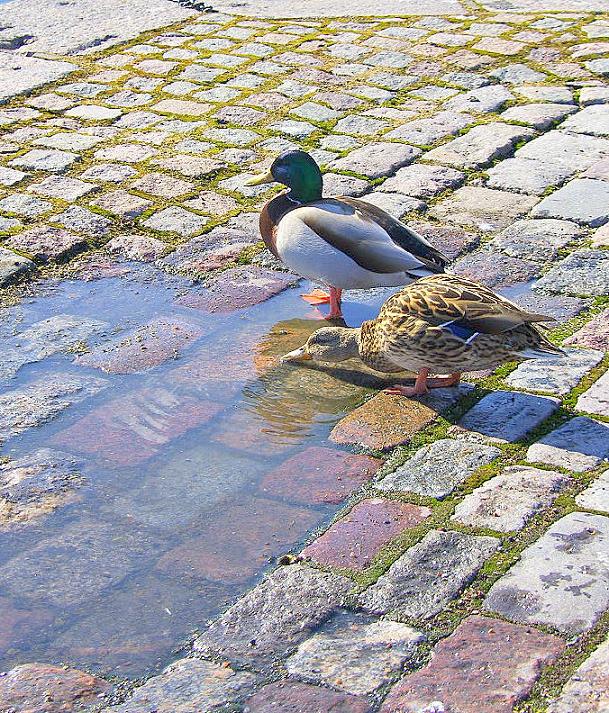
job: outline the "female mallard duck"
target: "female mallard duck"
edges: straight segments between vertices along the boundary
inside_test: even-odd
[[[267,248],[291,270],[306,278],[322,282],[330,286],[330,296],[318,290],[302,297],[312,304],[330,303],[330,318],[341,317],[340,301],[342,289],[363,289],[407,284],[421,277],[442,272],[448,259],[414,231],[379,208],[364,201],[348,197],[322,198],[323,178],[316,161],[304,151],[292,150],[283,153],[274,161],[269,171],[249,180],[248,186],[279,181],[289,188],[265,204],[260,215],[260,231]]]
[[[417,372],[418,376],[413,387],[396,386],[388,389],[388,393],[410,396],[425,394],[429,387],[452,386],[459,382],[461,372],[491,368],[518,359],[553,357],[564,352],[551,344],[533,323],[550,321],[554,318],[524,311],[513,303],[480,284],[451,274],[441,274],[422,279],[406,287],[385,301],[377,318],[363,323],[359,329],[330,327],[317,330],[302,347],[284,356],[284,361],[316,360],[330,362],[338,362],[357,356],[375,371],[391,373],[407,370]],[[451,376],[428,380],[429,372]]]

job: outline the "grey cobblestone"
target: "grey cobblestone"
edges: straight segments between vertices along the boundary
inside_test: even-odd
[[[205,631],[195,642],[195,650],[203,654],[221,655],[237,662],[257,667],[269,665],[276,657],[282,657],[294,650],[310,631],[330,616],[337,608],[353,585],[349,580],[343,577],[323,573],[308,567],[296,565],[280,568],[241,599]],[[255,641],[252,645],[252,631]]]
[[[556,472],[536,469],[526,466],[514,466],[505,469],[501,474],[492,478],[475,490],[456,506],[455,513],[451,519],[465,525],[505,532],[520,530],[535,513],[551,504],[561,491],[569,482],[568,478]]]
[[[426,535],[421,542],[407,550],[377,581],[359,596],[359,602],[366,611],[378,614],[386,614],[389,618],[406,617],[413,619],[429,618],[436,614],[468,584],[485,562],[499,547],[499,541],[491,537],[478,537],[455,532],[445,532],[433,530]]]
[[[449,439],[441,439],[429,445],[424,446],[394,472],[383,478],[376,486],[380,490],[393,492],[398,491],[412,492],[420,495],[437,498],[444,498],[479,468],[490,463],[500,455],[500,450],[496,447]]]
[[[580,416],[570,420],[558,428],[552,431],[530,446],[527,452],[527,461],[563,467],[576,472],[582,472],[595,468],[605,461],[609,460],[609,425],[594,420],[587,417]]]
[[[609,604],[609,593],[605,585],[607,574],[606,551],[609,534],[609,518],[585,513],[571,513],[554,524],[539,540],[524,551],[518,563],[491,588],[483,606],[486,610],[498,613],[513,621],[550,625],[567,634],[581,633],[592,627]],[[565,578],[564,572],[569,571],[569,576]]]

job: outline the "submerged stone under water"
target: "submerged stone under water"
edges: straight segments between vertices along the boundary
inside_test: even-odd
[[[9,463],[0,472],[1,494],[10,505],[0,515],[0,668],[35,660],[89,667],[107,674],[139,676],[161,668],[190,634],[238,598],[278,555],[303,542],[310,533],[330,519],[341,501],[373,475],[380,461],[337,448],[327,438],[335,423],[382,381],[354,363],[333,367],[281,365],[278,356],[301,345],[320,324],[319,315],[298,298],[302,289],[287,288],[261,304],[231,311],[211,309],[206,291],[185,279],[168,276],[152,267],[126,263],[107,269],[93,261],[67,279],[42,281],[16,305],[2,312],[3,359],[0,434]],[[345,313],[350,325],[372,316],[382,300],[382,294],[373,302],[346,300]]]

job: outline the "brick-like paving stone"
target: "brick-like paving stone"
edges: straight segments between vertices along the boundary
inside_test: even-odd
[[[366,611],[377,614],[386,614],[391,618],[427,619],[438,613],[470,583],[484,563],[501,545],[494,537],[481,537],[455,532],[432,530],[420,542],[409,549],[391,565],[388,571],[358,597],[359,603]]]
[[[324,687],[290,681],[281,681],[264,686],[253,696],[246,701],[245,712],[250,713],[300,713],[307,710],[313,713],[371,713],[372,709],[370,704],[366,698],[338,692]]]
[[[135,690],[125,703],[105,709],[106,713],[189,713],[200,710],[210,711],[219,710],[231,702],[245,699],[254,689],[256,678],[254,674],[244,671],[235,671],[229,667],[193,658],[183,658],[170,665],[163,672]]]
[[[89,376],[78,376],[66,373],[55,373],[49,377],[41,378],[26,385],[6,391],[0,396],[0,440],[5,440],[53,418],[71,405],[77,403],[95,394],[107,386],[106,380]]]
[[[406,676],[393,688],[380,710],[384,713],[418,713],[424,710],[433,710],[433,701],[441,701],[443,707],[463,713],[476,713],[482,709],[499,713],[511,713],[515,705],[527,696],[545,666],[552,663],[562,651],[564,644],[559,638],[533,629],[479,616],[470,616],[449,636],[436,646],[430,662],[421,670]]]
[[[606,251],[598,250],[578,250],[573,252],[562,261],[548,271],[536,284],[536,289],[552,293],[560,293],[580,296],[585,295],[605,295],[609,290],[609,256]]]
[[[457,261],[453,267],[455,273],[483,284],[493,289],[498,290],[520,283],[527,283],[539,274],[539,265],[531,261],[509,256],[485,246],[481,250],[464,256]]]
[[[311,631],[328,618],[338,608],[353,585],[352,581],[336,575],[325,573],[300,565],[290,565],[277,570],[243,597],[208,628],[195,642],[195,650],[201,654],[220,656],[241,665],[248,665],[256,668],[269,666],[275,659],[291,654]]]
[[[609,604],[609,593],[606,587],[608,569],[605,555],[609,536],[609,517],[584,513],[571,513],[552,525],[540,539],[524,551],[518,563],[492,587],[484,603],[484,608],[517,622],[548,625],[568,634],[582,633],[592,627]]]
[[[570,221],[551,219],[528,220],[517,220],[493,239],[491,245],[510,256],[528,260],[544,262],[555,259],[560,249],[565,247],[572,241],[581,236],[583,231],[578,225]]]
[[[482,528],[488,528],[502,532],[508,532],[522,529],[530,518],[538,511],[550,505],[564,487],[569,483],[569,479],[557,472],[541,470],[525,466],[513,466],[506,469],[499,475],[492,478],[475,490],[457,505],[454,515],[451,519],[462,524]]]
[[[602,713],[609,704],[609,681],[607,677],[607,671],[609,667],[609,640],[605,640],[577,669],[564,686],[559,697],[548,706],[548,713]]]
[[[452,168],[422,164],[415,164],[398,170],[396,175],[386,180],[381,187],[382,191],[403,193],[410,196],[421,198],[429,198],[448,189],[458,187],[465,179],[465,174]]]
[[[555,192],[543,199],[538,205],[533,208],[532,215],[541,218],[556,218],[570,220],[592,227],[597,227],[609,221],[609,186],[607,182],[586,178],[573,180]]]
[[[302,555],[324,565],[360,570],[368,566],[382,547],[406,530],[421,524],[431,513],[431,509],[382,498],[366,499],[359,503],[344,517],[334,524],[322,535],[303,550]]]
[[[609,425],[587,417],[579,416],[571,419],[556,429],[547,434],[530,446],[527,452],[527,461],[563,467],[576,472],[583,472],[595,468],[605,461],[609,460]]]
[[[0,246],[0,287],[3,287],[26,276],[31,272],[35,270],[35,263],[27,258],[17,254]]]
[[[87,245],[86,238],[66,230],[45,226],[41,226],[18,234],[9,238],[6,244],[10,247],[30,255],[40,262],[47,262],[51,260],[59,260],[85,249]]]
[[[222,407],[218,404],[173,392],[161,387],[147,387],[112,400],[98,407],[55,436],[52,442],[61,447],[65,447],[78,453],[91,455],[121,465],[135,465],[158,453],[161,448],[175,438],[193,428],[207,422],[215,416]]]
[[[454,223],[466,227],[473,227],[484,232],[494,231],[506,227],[514,220],[524,215],[538,202],[537,198],[518,195],[505,191],[493,190],[475,186],[467,186],[457,190],[451,196],[436,204],[430,211],[431,216],[440,220]]]
[[[375,485],[377,489],[391,492],[404,491],[435,498],[442,498],[448,495],[461,483],[481,467],[487,465],[500,455],[500,451],[497,447],[450,439],[441,439],[419,449],[415,454],[402,465]]]
[[[604,353],[600,350],[578,349],[566,349],[566,355],[555,358],[535,360],[528,360],[522,363],[505,379],[510,386],[523,389],[544,391],[554,394],[564,395],[577,385],[580,380],[603,359]]]
[[[565,340],[564,344],[574,345],[607,351],[609,351],[609,308],[607,308],[594,317],[585,325],[571,336]]]
[[[324,626],[310,638],[303,642],[286,662],[286,668],[292,677],[311,683],[322,683],[355,695],[364,695],[372,693],[382,685],[389,682],[396,673],[415,656],[418,645],[426,639],[423,634],[407,625],[391,621],[374,621],[348,615],[338,616]]]
[[[589,487],[576,497],[576,502],[580,507],[609,513],[609,475],[606,470]]]
[[[340,170],[346,170],[365,175],[371,178],[378,178],[393,173],[398,169],[410,163],[421,154],[421,150],[407,145],[403,145],[387,142],[373,142],[363,147],[355,149],[349,153],[345,157],[331,163],[330,168]]]
[[[493,160],[509,155],[517,142],[534,136],[534,132],[530,129],[496,122],[492,124],[475,126],[468,133],[424,154],[425,159],[458,168],[475,169],[489,165]]]
[[[83,355],[77,357],[75,362],[81,365],[99,369],[108,373],[128,374],[144,371],[159,365],[170,359],[178,358],[180,352],[192,342],[202,336],[204,331],[200,326],[184,319],[159,317],[123,336],[102,344]]]
[[[609,414],[609,372],[606,372],[586,391],[579,397],[575,407],[579,410],[607,417]]]
[[[383,461],[368,456],[352,454],[323,447],[313,446],[286,460],[264,476],[260,486],[261,492],[270,497],[279,497],[295,502],[306,504],[339,503],[373,477]],[[293,472],[299,472],[299,479],[294,483]]]
[[[308,530],[318,524],[318,514],[308,509],[262,498],[244,498],[242,503],[224,506],[220,517],[207,515],[204,522],[197,529],[199,533],[197,537],[187,541],[165,554],[158,562],[157,569],[169,576],[195,580],[233,583],[247,581],[272,558],[302,539]],[[241,534],[236,540],[232,536],[237,525]],[[207,499],[208,488],[200,494]],[[226,496],[226,488],[219,495]],[[235,482],[241,485],[241,481],[237,478]]]
[[[466,435],[471,434],[479,434],[491,440],[499,442],[513,442],[518,441],[525,437],[546,419],[556,411],[560,403],[558,399],[552,397],[538,396],[523,393],[506,391],[496,391],[487,395],[462,417],[454,430],[458,434]]]
[[[28,711],[28,713],[48,713],[53,710],[69,713],[73,711],[91,710],[112,692],[113,686],[107,681],[77,669],[41,663],[30,663],[18,666],[5,673],[0,679],[0,706],[7,711]]]
[[[435,420],[437,416],[448,408],[462,396],[471,390],[471,385],[463,384],[454,389],[438,389],[419,400],[412,400],[380,393],[340,421],[331,432],[329,439],[338,444],[357,444],[373,449],[385,450],[407,442],[418,432]]]

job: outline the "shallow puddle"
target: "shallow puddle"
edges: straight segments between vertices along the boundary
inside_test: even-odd
[[[40,413],[40,423],[11,422],[0,455],[20,460],[47,448],[43,457],[69,463],[80,474],[55,491],[46,515],[39,511],[0,526],[0,670],[26,661],[63,662],[121,676],[140,676],[157,670],[173,658],[176,647],[249,588],[277,556],[296,546],[332,516],[341,501],[374,473],[375,461],[337,449],[326,439],[333,425],[362,399],[377,380],[354,365],[334,369],[278,364],[278,356],[301,345],[322,322],[299,297],[303,287],[287,290],[261,304],[223,316],[181,306],[176,300],[199,287],[151,268],[128,265],[126,274],[91,280],[73,279],[40,283],[36,295],[0,312],[3,364],[0,393]],[[346,320],[353,326],[374,315],[385,295],[361,295],[345,304]],[[65,314],[66,335],[44,338],[45,320]],[[37,384],[38,402],[27,389]]]

